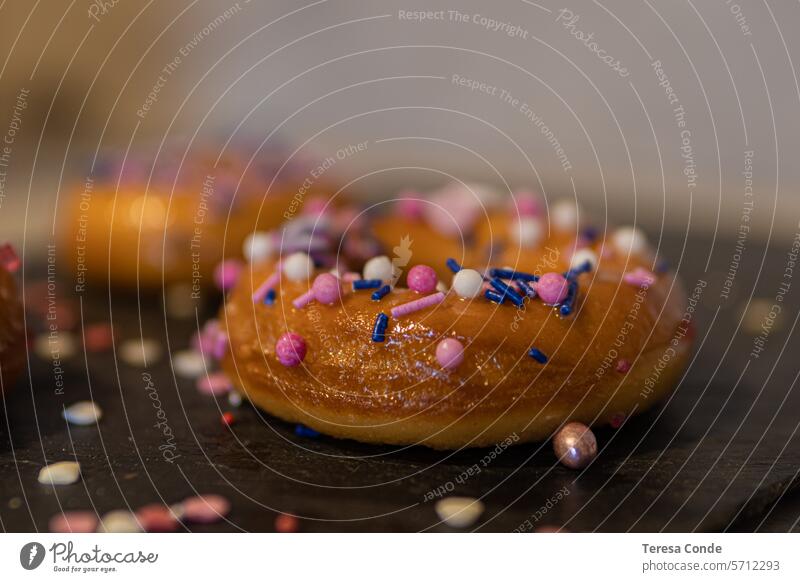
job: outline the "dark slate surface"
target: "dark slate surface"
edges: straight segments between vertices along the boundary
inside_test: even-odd
[[[731,242],[692,239],[681,262],[682,241],[670,245],[666,255],[678,265],[688,288],[701,279],[708,282],[696,315],[697,347],[693,364],[669,402],[617,430],[599,430],[597,434],[602,451],[596,463],[581,473],[556,465],[549,444],[530,444],[505,449],[486,465],[482,462],[491,449],[446,454],[417,447],[400,450],[326,438],[298,438],[291,427],[246,405],[235,411],[237,421],[231,430],[219,423],[220,412],[231,409],[226,399],[215,400],[197,393],[191,380],[175,379],[167,357],[148,367],[165,415],[175,435],[177,460],[167,463],[158,448],[165,443],[141,370],[114,358],[113,353],[77,355],[65,363],[65,394],[55,394],[53,364],[31,353],[31,371],[7,397],[0,438],[0,524],[5,531],[46,530],[49,517],[61,509],[93,508],[100,512],[158,501],[175,502],[196,492],[224,494],[234,505],[228,521],[194,529],[229,531],[272,531],[276,511],[301,515],[303,531],[448,531],[436,519],[429,493],[445,486],[457,494],[482,497],[488,509],[476,529],[498,532],[554,524],[576,531],[721,531],[797,531],[800,517],[800,497],[796,493],[800,456],[797,339],[790,334],[796,321],[800,281],[785,295],[780,316],[759,359],[750,357],[754,336],[740,327],[741,309],[750,296],[773,300],[782,279],[790,242],[775,243],[768,251],[751,244],[735,276],[731,299],[721,300],[720,293],[733,249]],[[152,337],[175,350],[185,348],[196,322],[165,318],[158,299],[115,293],[96,292],[73,297],[86,322],[113,319],[117,334],[123,338]],[[76,484],[55,489],[37,484],[36,475],[43,463],[74,457],[80,461],[85,477]],[[63,406],[93,396],[106,413],[99,427],[68,427],[60,414]],[[61,282],[60,292],[69,296],[70,281]],[[465,479],[461,476],[476,464],[481,469]],[[707,255],[714,257],[705,271]]]

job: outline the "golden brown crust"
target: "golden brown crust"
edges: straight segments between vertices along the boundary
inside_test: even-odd
[[[581,274],[577,313],[565,318],[539,300],[527,301],[523,309],[491,303],[482,297],[467,301],[450,292],[442,304],[400,319],[391,318],[384,343],[370,341],[376,314],[417,297],[414,292],[399,288],[379,302],[371,301],[369,292],[348,293],[337,307],[313,304],[296,310],[290,302],[307,290],[309,283],[282,282],[275,305],[253,304],[252,292],[275,268],[271,265],[259,267],[243,278],[227,302],[221,318],[230,338],[230,350],[222,364],[250,401],[287,421],[300,422],[329,435],[369,442],[400,444],[423,444],[437,448],[490,445],[516,434],[520,442],[545,439],[567,419],[602,425],[619,415],[643,411],[665,395],[685,368],[691,343],[681,325],[685,296],[671,275],[661,275],[647,290],[622,282],[622,272],[635,266],[621,258],[610,257],[596,274]],[[286,369],[275,357],[275,342],[286,330],[301,334],[308,344],[308,354],[301,366]],[[454,371],[443,371],[433,355],[438,341],[446,336],[458,338],[466,347],[464,363]],[[542,251],[525,253],[512,267],[532,270],[566,241],[554,237],[541,246]],[[526,355],[533,345],[550,358],[545,366]],[[633,364],[627,374],[616,370],[620,358]],[[553,259],[563,269],[563,256]]]
[[[13,276],[3,269],[0,269],[0,373],[2,377],[2,383],[0,387],[0,393],[10,390],[18,375],[24,366],[25,360],[25,333],[23,311],[22,305],[17,295],[16,286]]]

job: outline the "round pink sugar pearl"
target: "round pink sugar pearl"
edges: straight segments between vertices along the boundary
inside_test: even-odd
[[[306,342],[299,334],[291,332],[287,332],[280,337],[276,343],[276,354],[281,364],[288,367],[294,367],[300,364],[304,360],[307,350]]]
[[[397,213],[404,218],[411,220],[417,220],[422,217],[424,206],[420,194],[413,192],[404,192],[401,199],[397,203]]]
[[[188,521],[199,523],[212,523],[218,521],[228,513],[230,509],[230,503],[222,496],[211,494],[187,498],[181,504],[183,512],[182,517]]]
[[[451,370],[455,369],[463,362],[464,356],[463,357],[464,348],[463,344],[458,340],[453,338],[446,338],[439,342],[436,348],[436,358],[438,362],[444,369]]]
[[[341,290],[339,280],[333,275],[329,273],[324,273],[317,276],[314,281],[312,287],[315,300],[326,305],[332,305],[340,300],[341,294]]]
[[[214,280],[217,287],[223,291],[228,291],[235,285],[242,271],[243,267],[242,262],[234,258],[220,262],[215,268],[214,273]]]
[[[564,276],[555,272],[549,272],[542,275],[536,285],[535,289],[537,293],[545,304],[556,304],[560,303],[566,298],[568,290],[568,283]]]
[[[49,531],[56,533],[93,533],[96,529],[98,522],[98,518],[95,512],[89,511],[66,511],[66,512],[54,515],[49,522]]]
[[[435,291],[438,280],[436,273],[433,268],[426,265],[417,265],[410,269],[407,276],[407,283],[409,288],[420,293],[430,293]]]

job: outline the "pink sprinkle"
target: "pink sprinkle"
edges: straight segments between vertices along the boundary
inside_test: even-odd
[[[441,303],[445,298],[445,294],[442,292],[438,292],[404,304],[402,304],[392,308],[391,313],[392,317],[399,318],[416,312],[431,306]]]
[[[438,280],[436,273],[432,268],[426,265],[416,265],[410,269],[407,275],[407,283],[409,288],[419,293],[430,293],[435,291]]]
[[[300,364],[305,358],[307,351],[307,346],[303,337],[296,333],[292,332],[287,332],[280,337],[276,343],[275,351],[280,363],[288,367],[294,367]]]
[[[280,280],[281,274],[281,265],[279,264],[276,271],[267,278],[256,290],[253,294],[253,301],[257,303],[262,303],[268,292],[276,286]]]
[[[299,520],[294,516],[283,514],[281,514],[276,517],[275,524],[275,530],[280,533],[294,533],[298,531],[299,527]]]
[[[227,375],[221,372],[215,372],[199,378],[196,384],[198,390],[202,393],[214,396],[218,396],[230,392],[233,388],[232,382]]]
[[[146,505],[136,511],[136,518],[143,530],[149,532],[167,533],[176,531],[179,525],[175,515],[168,507],[157,503]]]
[[[629,284],[639,287],[646,288],[650,286],[655,282],[656,276],[651,272],[641,267],[638,267],[631,272],[626,273],[624,276],[624,281]]]
[[[52,516],[49,522],[49,531],[55,533],[92,533],[96,530],[98,523],[97,515],[93,512],[89,511],[66,511],[66,512]]]
[[[215,267],[214,274],[214,280],[216,285],[221,291],[226,292],[234,287],[243,269],[243,263],[237,259],[230,259],[221,262]]]
[[[220,360],[225,356],[229,346],[229,339],[227,334],[219,329],[213,341],[214,341],[211,354],[215,359]]]
[[[351,283],[354,281],[359,280],[361,279],[361,275],[359,273],[353,272],[347,272],[342,276],[342,280],[346,283]]]
[[[230,510],[230,503],[222,496],[212,494],[193,497],[188,498],[182,502],[183,516],[187,521],[199,523],[213,523],[223,518]]]
[[[0,264],[4,269],[10,273],[14,273],[18,270],[21,263],[19,258],[15,251],[14,247],[9,243],[4,243],[0,248]]]
[[[322,214],[325,210],[327,205],[326,199],[320,196],[315,196],[315,197],[308,199],[303,207],[303,214],[315,216]]]
[[[514,198],[516,202],[516,212],[521,216],[537,216],[541,215],[541,205],[536,195],[528,191],[523,191],[515,194]]]
[[[542,275],[535,286],[535,290],[545,304],[555,305],[560,303],[566,298],[568,290],[568,283],[564,276],[555,272],[549,272]]]
[[[419,193],[412,191],[407,191],[400,194],[400,199],[397,203],[396,212],[402,217],[409,220],[418,220],[422,217],[423,211],[423,201],[419,198],[423,198]]]
[[[626,373],[630,370],[631,366],[630,362],[625,359],[619,359],[616,366],[616,371],[622,373]]]
[[[332,305],[341,300],[341,287],[338,279],[330,273],[324,273],[317,276],[314,281],[312,287],[314,298],[320,303],[327,305]]]
[[[313,288],[301,295],[294,299],[292,303],[295,308],[301,309],[308,305],[314,298],[314,293]]]
[[[464,348],[463,344],[458,340],[453,338],[446,338],[439,342],[436,348],[436,357],[438,362],[444,369],[451,370],[455,369],[463,362],[464,356],[463,357]]]

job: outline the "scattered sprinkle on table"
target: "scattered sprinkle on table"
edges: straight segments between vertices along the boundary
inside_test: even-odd
[[[57,331],[52,334],[48,333],[37,336],[35,343],[35,350],[38,356],[45,360],[51,360],[55,357],[62,359],[68,359],[74,356],[77,350],[77,344],[72,333],[67,331]]]
[[[77,462],[69,461],[64,461],[51,464],[44,467],[39,471],[38,478],[39,483],[51,485],[68,485],[77,482],[81,475],[80,466]]]
[[[140,533],[142,529],[138,521],[132,512],[125,510],[113,510],[103,515],[98,525],[97,531],[100,533]]]
[[[299,529],[299,520],[293,516],[285,514],[279,514],[275,520],[275,530],[279,533],[296,533]]]
[[[51,533],[92,533],[96,531],[98,524],[98,517],[93,511],[67,511],[53,516],[49,519],[48,528]]]
[[[233,388],[232,383],[227,375],[223,372],[212,372],[197,379],[196,385],[199,392],[213,396],[218,396],[229,393]]]
[[[88,401],[80,401],[65,408],[62,414],[65,419],[72,424],[83,426],[95,424],[102,418],[102,410],[94,402]]]
[[[193,379],[202,376],[206,370],[206,365],[202,355],[197,350],[182,350],[173,354],[172,359],[172,364],[176,374],[182,377]]]
[[[156,362],[160,358],[162,349],[160,344],[155,340],[145,338],[141,340],[128,340],[122,343],[119,350],[120,358],[129,365],[137,367],[148,366]]]
[[[242,404],[242,396],[237,392],[233,391],[228,394],[228,401],[230,405],[239,408]]]
[[[224,412],[221,416],[221,421],[223,425],[229,427],[233,425],[235,421],[235,416],[230,412]]]
[[[179,528],[179,523],[176,516],[169,507],[159,503],[154,503],[143,506],[137,510],[135,516],[141,528],[146,532],[163,533],[175,532]]]
[[[207,494],[188,498],[181,502],[182,512],[182,519],[191,522],[207,524],[217,522],[227,515],[230,510],[230,504],[227,499],[221,496],[212,494]]]
[[[111,326],[106,323],[95,323],[85,327],[84,332],[84,341],[86,349],[91,352],[101,352],[110,349],[113,344],[113,334]]]
[[[301,424],[297,424],[294,431],[296,435],[305,438],[318,438],[320,435],[320,433],[306,426]]]
[[[440,519],[448,525],[455,528],[466,528],[475,524],[484,512],[485,506],[481,501],[471,497],[447,497],[436,502],[435,506],[435,510]]]

